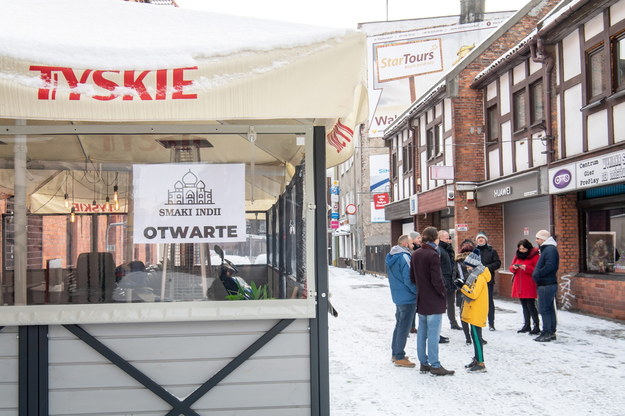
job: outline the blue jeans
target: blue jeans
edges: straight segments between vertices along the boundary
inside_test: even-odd
[[[423,315],[419,313],[418,317],[417,350],[418,359],[422,365],[430,365],[433,367],[441,367],[438,351],[442,320],[443,314]],[[426,344],[427,346],[427,354],[426,351]]]
[[[555,297],[557,290],[557,284],[551,284],[553,285],[538,286],[538,311],[542,317],[543,325],[543,333],[550,334],[554,334],[556,331],[557,322],[555,304]]]
[[[416,309],[416,304],[403,304],[401,305],[396,305],[396,310],[395,317],[396,321],[392,341],[392,355],[394,359],[399,360],[405,358],[405,347]]]

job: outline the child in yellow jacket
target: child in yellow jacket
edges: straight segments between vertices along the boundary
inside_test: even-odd
[[[463,295],[463,306],[461,320],[470,324],[470,331],[473,342],[475,355],[471,363],[465,366],[470,373],[486,372],[483,353],[482,334],[482,328],[486,326],[489,306],[487,283],[491,280],[491,274],[488,268],[482,265],[479,250],[475,250],[464,260],[464,264],[467,268],[469,275],[466,280],[458,279],[454,282]]]

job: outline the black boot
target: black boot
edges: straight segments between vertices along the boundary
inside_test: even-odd
[[[539,333],[541,332],[538,324],[535,324],[532,330],[528,332],[531,335],[541,334]]]
[[[526,323],[521,329],[516,332],[518,333],[526,333],[530,331],[530,325]]]

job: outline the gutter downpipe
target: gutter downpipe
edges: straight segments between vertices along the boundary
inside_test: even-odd
[[[536,42],[530,42],[531,57],[534,62],[542,64],[544,71],[544,83],[545,87],[544,91],[545,107],[545,132],[547,159],[547,170],[554,160],[555,149],[554,151],[554,142],[555,138],[553,134],[552,121],[552,78],[551,74],[554,67],[554,59],[553,55],[547,52],[544,46],[542,37],[538,36]],[[551,235],[555,235],[554,214],[554,205],[555,199],[554,195],[550,195],[550,231]]]

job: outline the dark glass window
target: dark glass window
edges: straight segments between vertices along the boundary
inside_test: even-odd
[[[615,89],[619,89],[625,86],[625,34],[615,39],[614,46],[615,85]]]
[[[531,99],[530,108],[530,120],[532,124],[534,124],[544,120],[544,112],[543,89],[543,85],[542,81],[538,81],[530,86],[530,95]]]
[[[604,67],[605,63],[604,50],[603,46],[601,46],[596,48],[588,53],[588,64],[587,71],[588,90],[589,100],[601,95],[604,91]]]
[[[526,127],[527,124],[526,119],[526,97],[525,90],[521,90],[513,95],[513,110],[514,114],[513,123],[514,131],[519,131]]]
[[[488,107],[486,117],[487,115],[487,141],[491,143],[496,142],[499,140],[500,133],[499,130],[498,109],[496,105]]]

